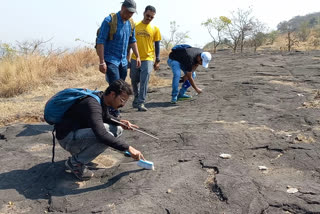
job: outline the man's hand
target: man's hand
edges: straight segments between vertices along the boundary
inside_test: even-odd
[[[133,124],[126,120],[120,120],[121,124],[122,123],[126,125],[121,125],[122,128],[128,130],[133,130],[133,128],[140,128],[138,126]]]
[[[154,64],[154,68],[155,72],[157,70],[159,70],[160,66],[160,62],[155,62]]]
[[[101,63],[103,64],[99,64],[99,71],[104,74],[106,74],[107,68],[107,67],[106,63]]]
[[[141,67],[141,62],[140,57],[137,57],[136,60],[136,67],[139,68]]]
[[[140,160],[141,159],[145,160],[145,159],[142,154],[141,152],[130,146],[129,147],[128,151],[130,152],[132,158],[136,160]]]
[[[198,94],[202,93],[202,89],[198,88],[197,87],[196,91]]]

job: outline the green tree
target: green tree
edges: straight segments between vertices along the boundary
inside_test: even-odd
[[[1,59],[3,57],[11,57],[15,55],[16,55],[17,51],[13,46],[7,43],[0,43],[1,55],[0,54]]]
[[[220,16],[219,18],[210,18],[206,21],[200,24],[206,27],[213,41],[214,54],[216,51],[217,47],[221,44],[222,40],[221,35],[223,31],[224,30],[228,27],[226,26],[231,23],[231,20],[224,16]],[[216,35],[214,35],[214,30],[216,31]]]
[[[279,34],[279,32],[275,30],[272,31],[266,35],[267,37],[268,42],[271,46],[277,38]]]
[[[252,45],[254,48],[254,52],[256,52],[257,48],[261,46],[265,42],[267,37],[265,33],[263,32],[267,29],[266,28],[265,24],[261,23],[260,21],[256,19],[256,20],[252,22],[252,33],[251,37]]]
[[[310,27],[308,22],[306,21],[305,21],[301,23],[299,29],[298,36],[301,41],[306,41],[310,33]]]

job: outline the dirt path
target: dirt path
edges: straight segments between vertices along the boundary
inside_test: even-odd
[[[142,170],[130,159],[114,151],[108,151],[99,158],[99,162],[112,168],[97,170],[94,178],[87,182],[79,182],[70,174],[64,171],[64,161],[69,155],[57,145],[55,166],[51,166],[51,127],[45,124],[24,124],[5,127],[1,128],[0,171],[0,213],[144,213],[162,213],[166,214],[183,213],[265,213],[320,213],[320,61],[320,52],[301,52],[286,54],[273,53],[234,55],[226,51],[222,51],[214,55],[214,61],[208,71],[199,69],[197,81],[205,92],[190,101],[179,102],[177,106],[169,104],[171,88],[167,87],[150,90],[147,107],[149,112],[137,112],[129,102],[122,112],[122,117],[133,121],[145,130],[159,137],[158,141],[136,132],[126,132],[123,137],[132,145],[142,150],[146,158],[155,163],[155,171]],[[171,72],[163,63],[159,76],[171,78]],[[223,153],[230,154],[231,159],[223,159],[218,156]],[[259,170],[262,165],[267,170]]]

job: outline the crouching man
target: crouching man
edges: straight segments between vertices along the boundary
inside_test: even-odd
[[[131,86],[121,79],[115,81],[103,92],[97,92],[97,94],[101,100],[101,105],[95,98],[88,96],[76,102],[65,114],[61,123],[56,125],[56,136],[61,146],[71,154],[71,155],[65,163],[67,169],[69,169],[79,180],[88,180],[95,174],[86,166],[100,154],[104,152],[109,146],[120,151],[129,151],[132,157],[136,160],[144,159],[142,153],[131,146],[127,145],[124,141],[119,138],[122,133],[123,129],[139,128],[137,126],[126,120],[121,120],[118,109],[124,106],[132,92]],[[119,125],[111,120],[112,118],[127,125],[125,126]]]

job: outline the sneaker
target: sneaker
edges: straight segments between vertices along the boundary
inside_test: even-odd
[[[171,102],[171,104],[176,104],[177,102],[177,97],[172,97]]]
[[[148,111],[148,109],[143,105],[145,104],[142,104],[138,106],[138,111]]]
[[[134,103],[133,101],[132,106],[134,108],[138,108],[139,107],[138,103]]]
[[[88,163],[84,165],[90,170],[95,170],[99,168],[97,163],[91,162]]]
[[[135,98],[132,103],[132,107],[134,108],[138,108],[139,104],[138,105],[138,100]]]
[[[65,163],[66,168],[70,170],[77,178],[83,181],[85,181],[91,179],[93,177],[94,173],[87,168],[84,164],[79,163],[75,165],[71,163],[70,158],[68,158],[68,159]]]
[[[187,100],[192,98],[192,96],[185,94],[181,94],[183,95],[178,95],[178,101]]]

